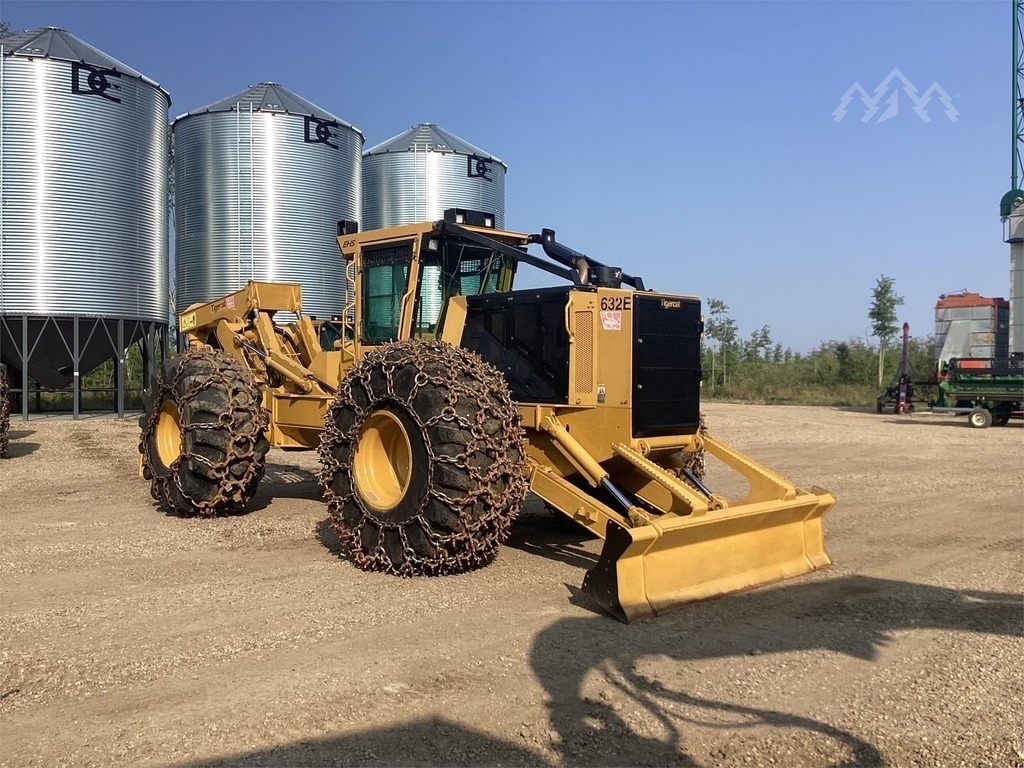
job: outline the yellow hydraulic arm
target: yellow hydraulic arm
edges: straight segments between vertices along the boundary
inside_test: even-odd
[[[597,564],[585,575],[583,590],[612,614],[625,621],[658,615],[685,603],[754,588],[823,568],[832,563],[824,548],[822,518],[836,502],[830,493],[816,487],[807,492],[707,434],[674,438],[679,449],[703,450],[743,477],[750,488],[746,498],[735,501],[713,494],[692,474],[687,481],[643,455],[650,445],[635,440],[612,445],[616,455],[628,465],[616,473],[641,503],[633,504],[619,487],[619,480],[594,459],[554,414],[542,416],[542,428],[592,487],[603,487],[619,508],[607,505],[537,461],[530,463],[531,490],[550,504],[606,540]]]

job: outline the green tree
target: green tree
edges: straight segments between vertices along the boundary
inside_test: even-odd
[[[909,363],[912,376],[914,381],[928,381],[934,378],[936,371],[936,361],[934,349],[935,339],[933,335],[929,334],[921,338],[911,337],[909,348]]]
[[[743,358],[744,362],[755,362],[770,359],[770,351],[773,345],[769,326],[765,325],[758,330],[753,331],[750,336],[749,340],[745,342],[743,350]]]
[[[833,349],[838,362],[838,376],[840,381],[844,383],[849,383],[853,380],[852,367],[852,351],[850,345],[846,342],[838,342]]]
[[[10,36],[15,33],[11,28],[9,23],[5,21],[0,21],[0,39],[5,38]]]
[[[711,364],[711,383],[713,388],[718,377],[717,370],[721,370],[721,381],[724,387],[728,380],[728,374],[735,355],[735,347],[739,332],[737,322],[728,315],[729,308],[724,300],[709,298],[707,303],[708,309],[708,317],[705,327],[705,335],[718,345],[712,348]]]
[[[872,293],[872,300],[868,314],[871,324],[872,334],[879,339],[878,370],[878,385],[882,387],[884,376],[884,363],[886,347],[898,330],[896,308],[904,303],[904,298],[895,294],[893,278],[882,275],[877,281]]]

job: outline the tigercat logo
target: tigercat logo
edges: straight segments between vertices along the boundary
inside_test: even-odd
[[[232,309],[235,305],[235,301],[234,296],[227,296],[224,300],[217,302],[212,305],[212,311],[216,313],[225,308]]]
[[[679,309],[683,306],[681,300],[675,300],[661,299],[661,309]]]

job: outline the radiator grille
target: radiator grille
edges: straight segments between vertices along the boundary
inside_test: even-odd
[[[636,294],[634,298],[633,378],[633,434],[638,437],[696,433],[699,422],[701,369],[700,364],[700,300]]]
[[[594,380],[593,376],[594,368],[594,316],[591,310],[574,312],[574,333],[572,347],[574,370],[574,393],[579,394],[586,394],[592,392],[594,388]]]

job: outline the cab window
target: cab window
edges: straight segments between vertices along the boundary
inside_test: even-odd
[[[361,341],[368,344],[376,344],[398,339],[401,314],[401,302],[407,286],[413,247],[413,240],[402,243],[382,245],[365,248],[362,253],[363,268],[362,285],[362,297],[363,317]]]
[[[413,327],[414,335],[422,337],[436,336],[443,321],[444,308],[450,297],[460,295],[477,295],[496,292],[500,284],[502,270],[506,263],[506,258],[498,252],[451,238],[444,241],[439,248],[432,250],[426,246],[421,248],[421,278],[418,288]]]

